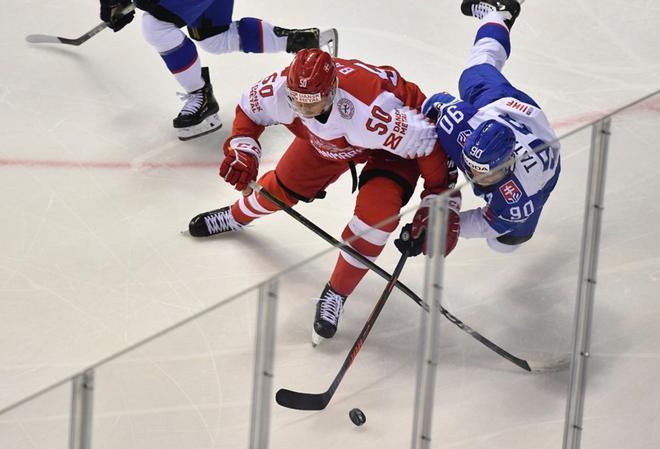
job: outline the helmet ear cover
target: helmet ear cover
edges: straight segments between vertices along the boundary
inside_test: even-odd
[[[494,120],[487,120],[480,124],[468,138],[462,152],[463,161],[467,169],[466,176],[472,181],[478,184],[491,184],[501,179],[511,170],[515,156],[514,152],[516,140],[512,129]]]

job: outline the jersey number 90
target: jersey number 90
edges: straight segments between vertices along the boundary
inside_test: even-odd
[[[441,128],[444,131],[448,134],[452,133],[455,125],[461,122],[464,118],[464,114],[458,109],[457,105],[450,105],[443,110],[441,115],[437,123]]]

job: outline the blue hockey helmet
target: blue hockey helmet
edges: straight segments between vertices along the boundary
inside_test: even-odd
[[[463,160],[467,169],[466,176],[472,181],[476,178],[475,183],[481,185],[491,185],[502,179],[511,169],[514,157],[514,152],[516,140],[513,130],[507,126],[491,119],[483,122],[472,132],[465,143],[462,153]]]

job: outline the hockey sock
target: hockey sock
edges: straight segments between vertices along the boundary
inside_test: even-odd
[[[250,195],[242,197],[231,206],[232,217],[241,224],[247,224],[254,220],[271,214],[279,210],[279,208],[262,195],[254,191]],[[290,196],[281,186],[277,181],[274,171],[270,171],[261,177],[259,182],[266,190],[289,206],[295,205],[298,200]]]
[[[242,18],[238,23],[238,31],[240,38],[240,44],[242,52],[251,53],[261,53],[280,52],[286,49],[287,36],[276,36],[273,30],[273,25],[257,18],[247,18]]]
[[[342,238],[345,241],[350,239],[349,245],[370,260],[375,261],[382,251],[387,241],[391,231],[397,227],[398,220],[387,225],[387,231],[375,228],[369,225],[356,216],[354,216],[343,231]],[[351,294],[369,269],[350,254],[341,251],[330,280],[330,284],[334,290],[343,295],[347,296]]]
[[[160,53],[161,56],[170,71],[182,87],[189,93],[202,88],[205,84],[201,74],[201,65],[195,44],[187,37],[184,37],[183,43],[169,51]]]
[[[510,53],[511,49],[509,31],[501,14],[497,12],[491,12],[482,19],[473,44],[468,61],[467,67],[470,67],[486,63],[491,65],[501,71]]]

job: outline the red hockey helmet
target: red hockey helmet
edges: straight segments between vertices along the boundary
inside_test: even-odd
[[[333,60],[329,53],[319,49],[303,49],[298,52],[290,66],[287,77],[287,91],[290,104],[297,113],[305,117],[312,117],[320,114],[330,108],[336,89],[337,81],[337,71]]]

